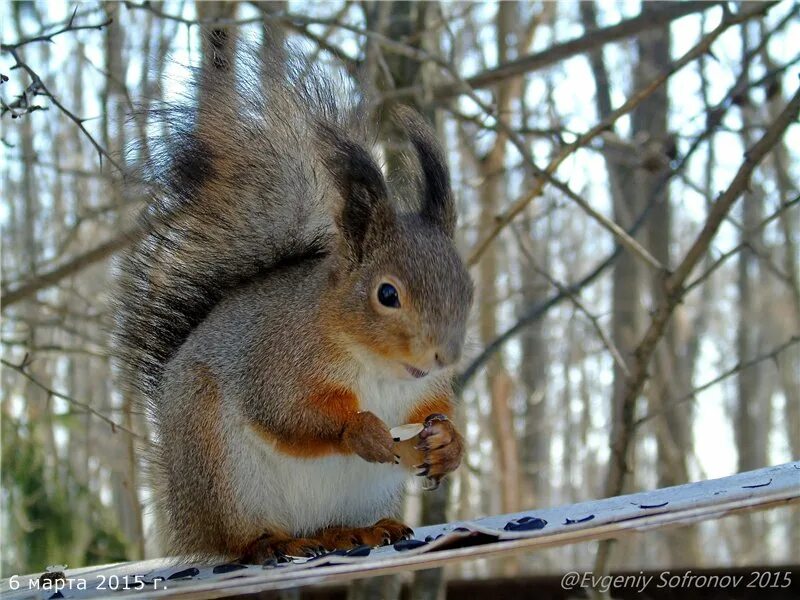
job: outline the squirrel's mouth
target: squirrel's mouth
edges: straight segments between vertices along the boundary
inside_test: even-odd
[[[403,363],[403,365],[407,372],[415,378],[422,378],[428,375],[428,372],[419,369],[410,365]]]

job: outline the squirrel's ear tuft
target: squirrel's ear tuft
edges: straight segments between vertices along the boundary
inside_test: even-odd
[[[232,37],[229,31],[224,28],[212,28],[203,31],[204,54],[216,70],[225,71],[230,71],[233,66],[233,55],[235,51],[235,41]]]
[[[351,259],[358,263],[362,260],[370,235],[387,228],[395,215],[389,203],[387,186],[382,172],[369,153],[363,146],[344,136],[326,124],[319,124],[319,132],[325,146],[325,163],[341,195],[342,203],[340,210],[336,216],[336,222]]]
[[[439,143],[433,131],[424,119],[415,111],[407,107],[399,107],[396,111],[396,117],[414,147],[422,173],[423,195],[420,211],[421,216],[441,229],[450,239],[454,235],[457,217],[455,205],[450,185],[449,169]]]

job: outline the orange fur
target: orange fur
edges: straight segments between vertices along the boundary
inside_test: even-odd
[[[446,416],[451,419],[453,415],[453,404],[450,396],[445,394],[440,394],[424,399],[411,410],[404,423],[422,423],[429,415],[438,413]]]
[[[295,538],[281,531],[266,532],[246,545],[239,554],[241,562],[250,563],[261,563],[268,559],[280,558],[286,556],[312,556],[321,552],[342,549],[346,550],[364,544],[374,547],[391,544],[403,539],[410,539],[413,535],[413,530],[401,522],[390,518],[385,518],[368,527],[332,527],[321,530],[309,538]]]
[[[309,437],[287,440],[282,439],[276,436],[255,422],[250,424],[260,437],[272,445],[281,452],[290,456],[307,459],[317,458],[336,453],[349,453],[344,449],[339,441],[322,439]]]
[[[244,563],[259,564],[269,559],[280,559],[287,556],[313,556],[324,549],[319,540],[311,538],[296,538],[283,532],[269,532],[263,534],[246,545],[239,554],[239,561]]]
[[[351,324],[350,335],[362,346],[368,348],[374,354],[391,361],[414,362],[414,358],[411,351],[411,337],[402,327],[396,324],[387,324],[377,337],[374,331],[370,330],[368,326],[359,322],[355,322]]]
[[[368,348],[372,353],[390,361],[401,361],[414,364],[415,360],[412,350],[413,333],[419,326],[417,319],[413,316],[409,316],[397,322],[384,321],[377,332],[364,315],[350,310],[345,311],[326,308],[323,323],[331,338],[335,339],[339,336],[341,331],[348,331],[348,337],[364,348]],[[333,287],[330,291],[332,298],[327,305],[336,307],[335,301],[341,288]],[[345,286],[353,282],[346,282],[344,289],[350,289]]]
[[[308,388],[318,390],[305,401],[306,407],[298,417],[298,427],[295,434],[290,438],[280,437],[269,431],[258,423],[254,422],[250,424],[260,436],[281,452],[297,458],[316,458],[336,453],[343,454],[352,453],[342,442],[341,435],[324,436],[317,433],[328,428],[332,422],[336,431],[341,433],[349,421],[358,413],[359,403],[355,393],[345,388],[331,385],[312,385]]]
[[[318,390],[310,396],[305,402],[311,407],[321,416],[337,422],[346,423],[353,415],[359,411],[359,400],[353,391],[342,387],[330,385],[312,385],[308,388]]]
[[[390,544],[405,538],[413,537],[413,530],[401,522],[394,519],[386,518],[368,527],[351,528],[347,527],[333,527],[320,531],[313,537],[319,540],[324,547],[330,549],[348,549],[363,544],[375,547]]]
[[[224,453],[223,443],[219,434],[218,427],[221,420],[221,395],[215,377],[206,365],[196,365],[198,387],[196,398],[199,410],[193,413],[193,419],[196,424],[193,428],[200,444],[211,457],[215,457],[214,466],[216,472],[221,462],[220,458]]]

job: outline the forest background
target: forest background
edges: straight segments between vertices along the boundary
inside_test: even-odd
[[[458,243],[472,270],[477,290],[467,354],[457,382],[468,451],[463,467],[435,494],[409,485],[406,512],[413,525],[555,505],[729,474],[800,458],[800,290],[798,269],[800,138],[797,115],[800,98],[800,5],[793,2],[380,2],[60,2],[3,0],[0,4],[2,132],[0,225],[2,229],[2,551],[2,575],[40,570],[51,564],[83,565],[161,556],[138,447],[149,431],[136,399],[118,387],[108,333],[113,326],[114,257],[136,236],[135,216],[146,200],[126,192],[122,182],[142,155],[124,151],[147,127],[131,115],[136,105],[151,106],[180,92],[187,65],[200,63],[200,23],[235,28],[244,36],[283,35],[334,76],[370,87],[375,119],[381,122],[396,102],[412,104],[434,123],[447,149],[460,213]],[[624,568],[779,563],[800,555],[800,510],[780,509],[627,540],[543,551],[509,561],[480,561],[448,569],[449,578],[557,571],[565,564]],[[389,171],[401,163],[388,119],[376,144]]]

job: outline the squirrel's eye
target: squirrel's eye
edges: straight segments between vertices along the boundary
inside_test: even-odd
[[[398,291],[392,284],[383,282],[379,286],[377,292],[378,301],[384,306],[391,308],[400,308],[400,303]]]

